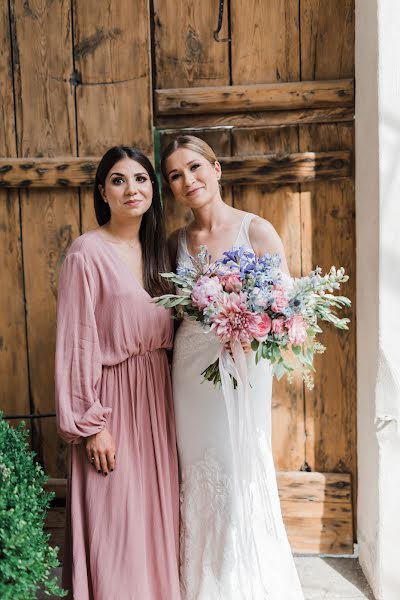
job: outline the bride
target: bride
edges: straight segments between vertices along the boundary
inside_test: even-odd
[[[248,347],[231,350],[238,362],[242,361],[242,376],[235,391],[228,378],[220,389],[209,382],[202,382],[201,373],[219,356],[227,356],[227,369],[232,368],[233,363],[229,353],[220,354],[221,346],[216,336],[203,330],[200,324],[186,319],[180,326],[175,339],[173,369],[173,381],[177,435],[181,474],[181,591],[183,600],[302,600],[303,596],[281,516],[271,445],[271,400],[272,374],[270,364],[264,359],[256,366],[253,354]],[[281,240],[271,224],[255,215],[232,208],[223,202],[220,191],[221,168],[212,149],[201,139],[189,135],[177,137],[164,151],[161,170],[177,201],[192,210],[194,218],[190,225],[171,234],[170,248],[173,261],[181,267],[190,266],[190,255],[197,255],[202,245],[206,245],[213,260],[221,258],[224,252],[234,247],[243,246],[259,255],[279,253],[281,260],[281,269],[288,277],[288,269]]]

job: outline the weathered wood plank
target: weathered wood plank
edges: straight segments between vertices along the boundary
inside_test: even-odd
[[[21,250],[19,198],[17,191],[3,190],[0,193],[0,246],[2,289],[0,297],[0,379],[2,383],[0,387],[0,408],[8,415],[29,413],[29,391],[23,281],[23,270]],[[16,141],[10,31],[10,18],[7,1],[0,4],[0,108],[1,112],[0,125],[0,156],[16,156]]]
[[[318,553],[325,553],[340,554],[353,552],[353,521],[351,487],[351,478],[350,474],[332,473],[277,472],[277,479],[282,512],[292,551],[311,554]]]
[[[293,503],[307,501],[314,503],[334,503],[347,504],[351,503],[351,478],[350,474],[344,473],[303,472],[287,472],[277,471],[277,482],[281,501],[289,502]]]
[[[280,234],[284,244],[291,273],[297,276],[301,270],[300,253],[301,241],[300,216],[300,202],[297,187],[293,186],[276,189],[270,186],[245,187],[241,186],[234,189],[235,207],[257,214],[271,222]],[[286,380],[274,381],[272,399],[272,431],[274,459],[277,469],[299,470],[304,463],[304,410],[303,389],[301,381],[298,379],[291,385]],[[233,131],[234,151],[235,156],[256,151],[260,153],[275,151],[287,154],[298,146],[297,128],[293,128],[261,130],[237,130]],[[222,179],[226,177],[226,169],[224,165]]]
[[[353,542],[352,513],[350,513],[344,518],[311,518],[284,516],[284,522],[290,545],[293,552],[304,554],[353,554]]]
[[[0,4],[0,109],[1,113],[0,124],[0,156],[16,156],[16,138],[15,125],[14,104],[13,81],[10,30],[10,15],[7,1]]]
[[[21,250],[20,223],[20,216],[18,192],[11,191],[0,191],[0,246],[1,268],[0,323],[0,378],[1,382],[0,391],[0,408],[7,415],[25,414],[30,412],[25,311],[24,306],[23,269]]]
[[[314,378],[315,386],[313,390],[306,390],[306,460],[313,470],[340,470],[356,474],[356,417],[355,300],[355,214],[353,181],[348,180],[340,182],[319,182],[311,186],[303,186],[301,196],[303,237],[304,241],[302,254],[303,270],[305,274],[317,264],[327,271],[332,264],[345,267],[351,279],[343,288],[343,293],[351,298],[354,307],[347,314],[351,318],[350,331],[338,331],[327,325],[323,327],[325,331],[320,340],[327,348],[326,354],[316,357],[315,366],[317,371]],[[311,147],[324,150],[335,146],[349,149],[353,147],[353,127],[346,124],[341,125],[305,126],[300,131],[301,146],[305,149]]]
[[[354,103],[354,83],[352,79],[331,81],[310,81],[248,85],[238,85],[214,87],[201,87],[170,89],[155,89],[155,110],[158,115],[174,115],[211,113],[216,114],[221,113],[294,110],[298,110],[335,107],[351,107]]]
[[[98,163],[101,158],[97,157],[86,156],[81,158],[66,156],[59,158],[0,159],[0,188],[10,187],[29,188],[64,188],[86,186],[92,186],[94,182],[94,178]]]
[[[253,156],[225,158],[221,162],[224,168],[223,184],[232,183],[236,185],[255,184],[286,184],[310,181],[321,179],[337,179],[346,178],[351,175],[351,153],[347,151],[335,151],[321,153],[315,152]]]
[[[277,89],[291,81],[298,82],[300,78],[299,51],[298,0],[283,0],[277,3],[273,0],[251,0],[247,2],[235,2],[231,4],[232,58],[232,85],[239,86],[271,84],[271,89]],[[285,180],[293,185],[275,189],[271,180],[268,186],[234,186],[234,206],[258,214],[271,222],[282,237],[292,274],[300,273],[300,215],[298,187],[294,185],[297,180]],[[274,383],[272,398],[272,424],[273,450],[276,467],[280,470],[298,470],[304,463],[304,405],[302,384],[298,381],[292,386],[284,380]],[[297,128],[293,127],[281,130],[233,130],[234,156],[254,154],[279,153],[291,155],[298,152]],[[223,177],[227,170],[224,165]]]
[[[111,146],[121,144],[136,146],[151,156],[152,150],[152,96],[150,50],[150,20],[148,0],[121,0],[117,2],[108,3],[107,7],[95,0],[80,2],[74,0],[74,50],[75,64],[79,77],[76,102],[77,108],[78,150],[79,155],[92,154],[100,155]],[[132,23],[138,24],[133,31]]]
[[[301,71],[303,80],[325,80],[350,77],[354,77],[354,53],[355,17],[354,0],[304,0],[300,0],[301,60]]]
[[[47,156],[76,154],[74,90],[69,81],[73,70],[71,28],[71,9],[69,0],[55,0],[28,4],[22,0],[12,2],[15,67],[14,71],[17,102],[16,118],[19,156]],[[77,191],[22,190],[21,197],[22,233],[24,262],[29,364],[32,412],[45,413],[54,411],[54,389],[53,376],[57,280],[58,268],[67,245],[79,232],[79,211]],[[47,472],[52,475],[65,474],[65,448],[56,433],[55,419],[32,420],[33,445]]]
[[[155,125],[160,129],[206,128],[211,127],[285,127],[298,124],[315,123],[323,123],[349,121],[354,121],[354,108],[320,108],[318,109],[312,109],[263,112],[232,113],[228,114],[197,114],[162,116],[155,117]]]
[[[232,66],[232,85],[238,85],[277,82],[296,81],[300,80],[299,59],[299,0],[248,0],[244,2],[233,2],[231,8]]]
[[[277,472],[277,478],[283,518],[293,551],[311,554],[318,553],[352,553],[353,549],[351,486],[351,479],[349,475],[333,473]],[[46,520],[46,530],[51,533],[51,540],[53,544],[62,545],[65,516],[63,508],[55,508],[48,512]],[[65,479],[53,479],[46,484],[47,491],[54,491],[59,500],[65,500],[67,484]]]
[[[303,272],[307,273],[316,264],[327,270],[332,264],[343,265],[350,276],[350,280],[342,291],[353,300],[353,309],[348,313],[352,320],[349,332],[340,332],[327,326],[321,341],[328,347],[326,353],[316,358],[315,386],[313,390],[306,390],[306,460],[313,470],[351,472],[354,487],[356,483],[356,362],[355,291],[355,212],[354,185],[351,180],[337,182],[318,182],[311,186],[302,185],[301,196],[303,237],[304,241],[302,254]],[[322,3],[317,0],[301,0],[300,7],[301,24],[302,76],[306,79],[326,79],[352,77],[354,73],[354,0],[328,0]],[[299,128],[300,151],[327,151],[340,148],[351,151],[354,147],[353,128],[351,124],[342,123],[337,125],[303,126]]]
[[[283,184],[310,181],[321,179],[337,179],[349,177],[351,173],[351,155],[349,151],[340,150],[327,152],[311,152],[228,157],[224,156],[218,159],[224,169],[223,185],[242,185],[258,183],[263,184]],[[0,160],[0,187],[43,188],[93,186],[95,170],[99,159],[94,157],[83,158],[30,159],[28,163],[25,159],[12,159]],[[227,133],[214,132],[213,137],[222,143],[227,137]],[[202,132],[202,137],[210,137],[210,132],[206,135]],[[215,142],[212,147],[217,147]]]
[[[156,71],[155,87],[160,88],[204,86],[216,86],[229,84],[229,46],[225,43],[219,43],[214,40],[213,32],[216,28],[218,17],[218,3],[212,0],[154,0],[154,40]],[[225,14],[223,27],[221,31],[221,39],[228,36],[227,20],[227,14]]]

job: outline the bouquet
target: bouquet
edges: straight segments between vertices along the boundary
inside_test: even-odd
[[[165,273],[161,275],[175,284],[177,293],[164,295],[154,299],[157,304],[167,308],[176,307],[179,316],[201,323],[204,329],[210,331],[219,338],[222,348],[232,348],[250,344],[257,364],[261,359],[268,359],[278,380],[285,374],[291,378],[294,371],[300,371],[307,386],[311,389],[313,385],[313,357],[315,353],[324,353],[325,347],[315,339],[321,331],[319,321],[327,321],[340,329],[348,329],[349,318],[339,318],[335,310],[350,306],[351,302],[346,296],[333,295],[348,278],[343,269],[333,267],[324,276],[319,266],[307,276],[299,278],[291,278],[280,271],[280,256],[266,254],[260,257],[244,247],[234,248],[224,254],[222,259],[212,262],[207,249],[204,245],[197,257],[191,257],[191,265],[187,267],[178,267],[176,273]],[[208,366],[202,374],[205,379],[217,385],[221,383],[220,363],[218,358],[214,363]],[[231,375],[235,388],[237,380]]]

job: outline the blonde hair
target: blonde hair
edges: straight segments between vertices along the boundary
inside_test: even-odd
[[[195,136],[189,135],[180,135],[171,142],[162,153],[161,162],[161,171],[166,181],[167,181],[166,162],[169,157],[177,150],[181,148],[187,149],[195,152],[201,155],[213,165],[215,165],[217,158],[212,148],[203,140]]]

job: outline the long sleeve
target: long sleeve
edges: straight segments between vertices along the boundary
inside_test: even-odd
[[[78,253],[70,253],[66,258],[61,269],[59,284],[57,314],[57,330],[55,370],[57,427],[60,435],[68,442],[77,443],[84,437],[97,433],[105,427],[107,414],[111,413],[111,408],[103,407],[98,396],[102,370],[101,354],[94,311],[95,291],[92,277],[83,256]]]

